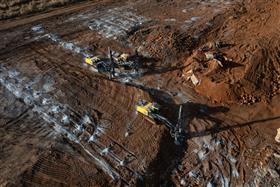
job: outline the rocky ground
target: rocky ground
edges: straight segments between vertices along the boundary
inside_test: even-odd
[[[0,107],[0,182],[1,186],[208,186],[280,186],[279,173],[280,149],[274,138],[279,127],[280,111],[279,97],[280,89],[279,41],[278,36],[280,3],[276,1],[239,0],[235,1],[226,0],[160,1],[111,1],[87,1],[58,8],[43,12],[0,21],[0,84],[0,98],[2,103]],[[127,76],[110,79],[82,63],[85,54],[106,54],[108,47],[120,53],[132,53],[137,49],[143,60],[145,73],[137,76]],[[159,103],[164,114],[174,125],[177,121],[179,106],[182,105],[182,120],[186,137],[181,146],[175,145],[167,128],[163,125],[156,125],[135,112],[135,105],[140,98]],[[6,17],[8,8],[1,4],[2,18]],[[22,6],[20,1],[10,6]]]

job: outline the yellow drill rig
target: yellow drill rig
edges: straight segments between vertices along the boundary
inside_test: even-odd
[[[154,119],[155,117],[154,115],[159,113],[159,105],[156,103],[148,102],[144,100],[139,100],[136,106],[136,108],[137,112],[142,114],[150,118]]]
[[[106,56],[89,56],[84,58],[84,63],[91,66],[97,71],[100,73],[105,73],[109,74],[110,77],[114,77],[116,73],[126,73],[132,71],[132,70],[138,72],[140,61],[140,57],[137,52],[135,55],[130,55],[126,53],[120,54],[117,53],[110,50],[112,49],[108,48],[108,55]]]
[[[139,100],[136,106],[137,113],[139,113],[143,115],[151,122],[155,124],[160,123],[164,124],[170,131],[171,136],[175,139],[175,144],[179,145],[184,137],[184,132],[181,127],[181,118],[182,106],[180,106],[179,112],[178,123],[175,125],[172,124],[167,118],[163,117],[160,113],[160,108],[158,104],[154,102],[149,102],[145,100]]]

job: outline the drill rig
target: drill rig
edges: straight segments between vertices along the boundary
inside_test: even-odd
[[[153,102],[149,102],[145,100],[139,100],[136,106],[137,113],[139,113],[145,116],[146,119],[155,124],[163,124],[169,129],[171,137],[174,138],[174,142],[176,145],[180,145],[182,142],[185,136],[184,132],[182,128],[182,114],[181,116],[182,110],[182,104],[179,109],[179,113],[178,120],[176,125],[172,124],[169,120],[160,114],[160,107],[157,103]]]
[[[124,72],[132,70],[138,72],[140,61],[141,61],[137,51],[136,51],[134,55],[130,55],[125,53],[121,54],[114,52],[109,48],[108,49],[108,54],[106,57],[98,56],[89,56],[85,58],[84,59],[85,64],[92,66],[94,69],[100,73],[109,74],[109,78],[115,77],[114,76],[118,73],[124,73]]]

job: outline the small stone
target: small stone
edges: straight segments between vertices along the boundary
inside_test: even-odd
[[[186,180],[185,179],[181,179],[180,182],[181,185],[183,186],[187,186]]]

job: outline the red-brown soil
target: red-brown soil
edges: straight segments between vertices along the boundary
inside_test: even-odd
[[[56,101],[65,105],[79,115],[88,114],[96,124],[105,124],[106,132],[100,140],[100,144],[113,147],[114,152],[119,158],[127,154],[133,155],[133,161],[124,167],[115,163],[109,155],[99,153],[96,145],[82,139],[80,144],[70,139],[63,133],[59,133],[52,122],[48,122],[23,100],[7,89],[7,85],[1,84],[0,91],[1,104],[0,109],[0,186],[128,186],[127,181],[132,186],[280,186],[280,155],[279,145],[274,140],[280,119],[280,92],[279,41],[278,36],[279,28],[280,4],[277,0],[265,1],[250,0],[230,1],[185,1],[109,1],[85,2],[60,8],[50,11],[0,21],[0,64],[11,70],[17,70],[29,81],[41,77],[35,88],[44,89],[44,80],[54,85],[49,94]],[[137,48],[140,54],[145,57],[145,73],[142,77],[127,79],[109,79],[104,75],[94,72],[90,68],[83,65],[83,55],[71,50],[43,35],[52,33],[60,36],[63,41],[70,42],[93,53],[104,54],[109,47],[118,52],[132,53]],[[187,138],[181,146],[176,146],[166,127],[152,123],[141,115],[135,113],[135,105],[140,98],[160,103],[164,116],[175,124],[177,120],[179,105],[183,105],[183,125]],[[95,161],[86,150],[102,159],[120,173],[122,180],[113,180]],[[218,53],[229,59],[223,62],[223,68],[213,60],[207,60],[204,55],[206,51],[210,53]],[[200,82],[197,86],[193,85],[188,76],[190,69]],[[132,128],[129,136],[125,137],[128,127]],[[85,131],[90,134],[94,127],[88,127]],[[45,30],[41,31],[33,27],[39,25]],[[130,177],[133,172],[140,175]]]

